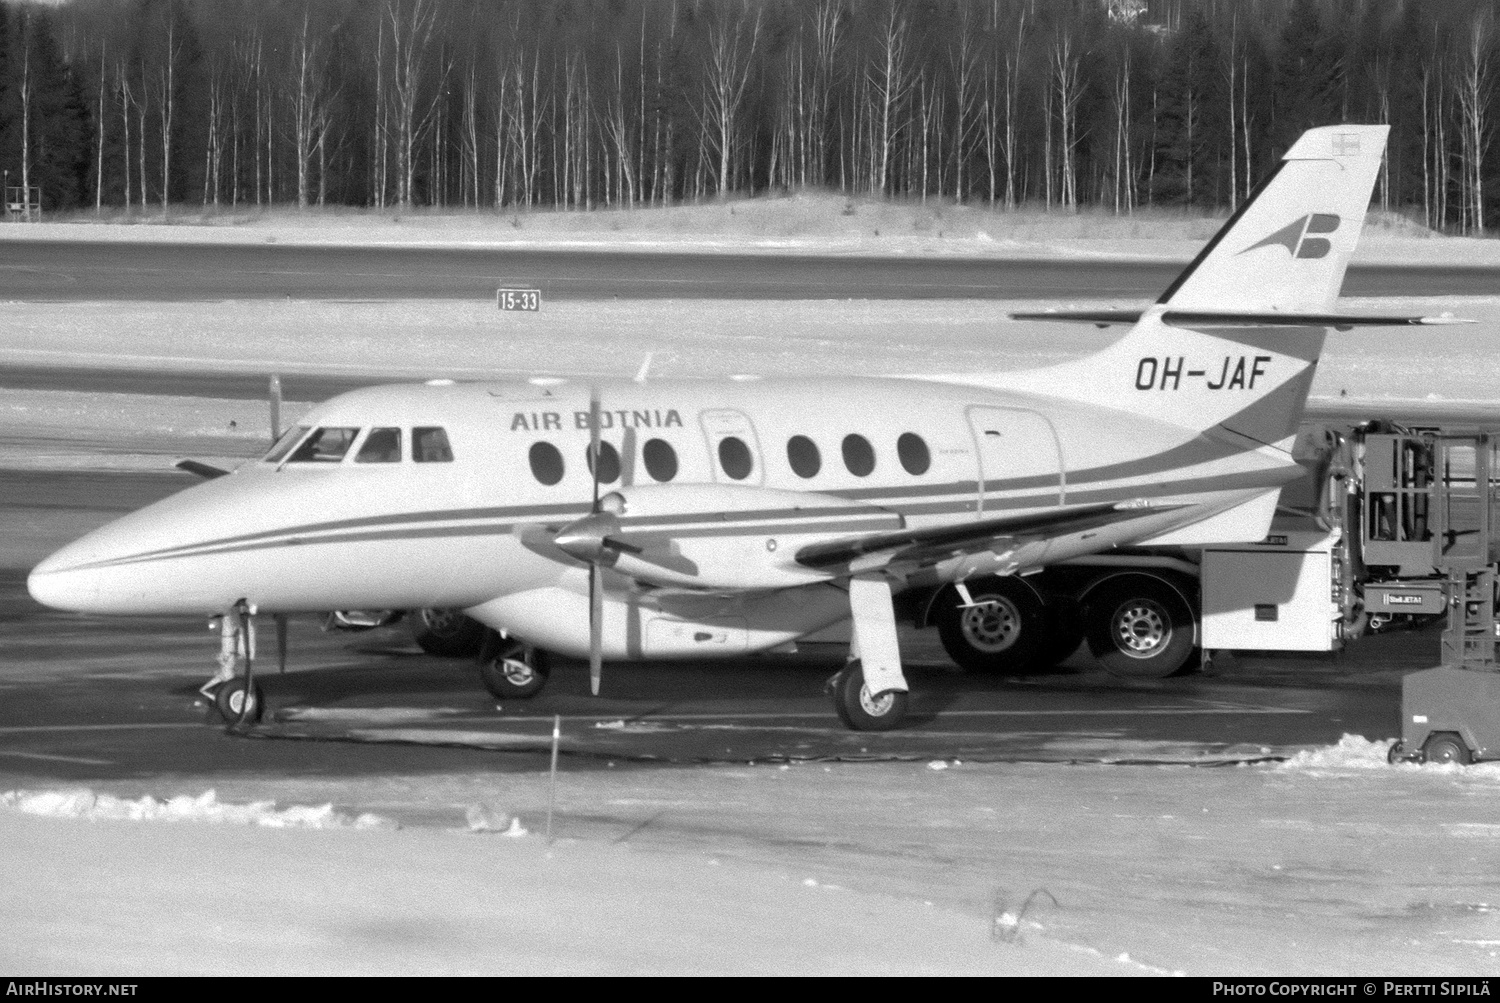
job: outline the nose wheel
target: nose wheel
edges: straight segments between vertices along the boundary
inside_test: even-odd
[[[200,693],[212,701],[212,705],[224,722],[233,727],[241,727],[259,722],[264,712],[264,694],[254,678],[256,643],[255,607],[241,599],[219,618],[220,646],[217,671],[200,689]],[[284,627],[278,621],[278,639],[284,638]],[[284,669],[284,643],[278,643],[281,649]]]

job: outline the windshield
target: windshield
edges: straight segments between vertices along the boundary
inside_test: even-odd
[[[283,433],[264,457],[264,462],[275,463],[283,459],[292,448],[309,430],[310,426],[296,426]]]
[[[347,427],[324,427],[316,430],[301,444],[291,456],[289,462],[311,462],[334,463],[341,461],[357,436],[359,429]]]

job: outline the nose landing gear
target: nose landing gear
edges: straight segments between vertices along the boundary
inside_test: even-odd
[[[260,721],[264,708],[263,693],[254,680],[254,662],[256,655],[256,608],[241,598],[219,618],[220,648],[217,658],[218,670],[198,691],[210,700],[221,718],[232,727],[242,727]],[[243,673],[236,671],[242,662]]]

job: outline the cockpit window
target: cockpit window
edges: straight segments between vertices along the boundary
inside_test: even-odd
[[[400,463],[402,440],[400,428],[387,427],[372,428],[355,457],[355,463]]]
[[[412,433],[413,459],[417,462],[452,462],[453,456],[445,430],[440,427],[414,427]]]
[[[280,462],[311,428],[307,426],[296,426],[284,432],[264,458],[264,462],[273,463]]]
[[[289,462],[311,462],[336,463],[342,460],[360,431],[358,428],[340,427],[324,427],[316,430],[301,444],[291,456]]]

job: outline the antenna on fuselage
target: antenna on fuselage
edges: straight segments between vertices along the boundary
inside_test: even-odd
[[[281,432],[280,423],[280,416],[282,400],[281,380],[279,374],[271,374],[269,378],[269,400],[271,439],[273,444],[279,440]]]

